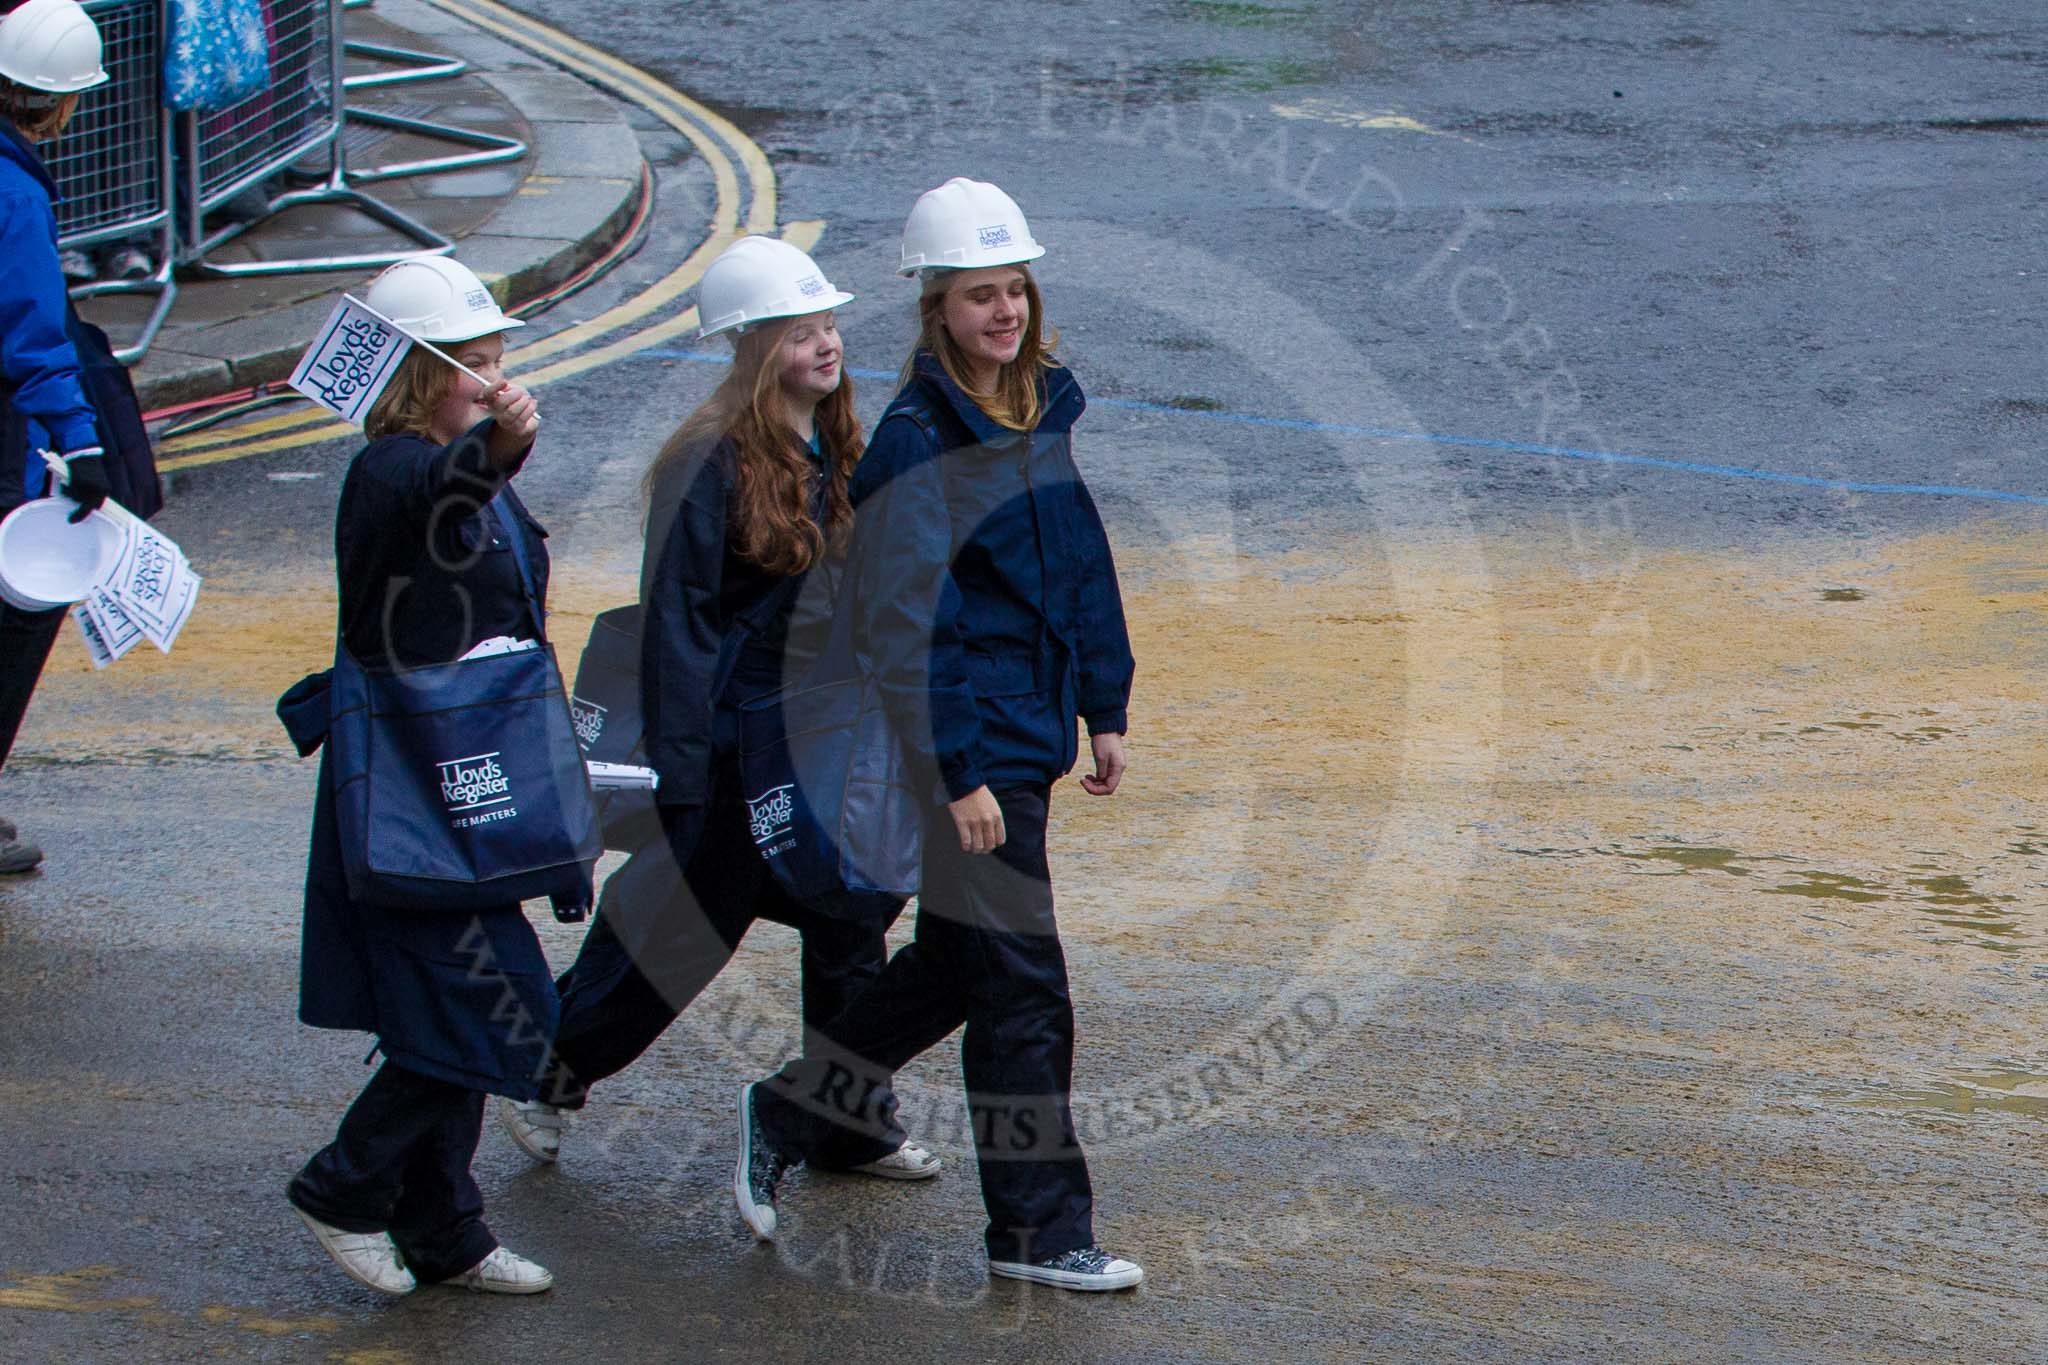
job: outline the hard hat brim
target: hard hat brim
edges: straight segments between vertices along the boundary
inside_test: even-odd
[[[1047,249],[1034,243],[1032,247],[971,262],[932,262],[921,258],[916,264],[906,263],[899,267],[899,274],[904,277],[915,277],[928,270],[959,271],[1029,263],[1044,256]]]
[[[430,335],[423,332],[415,333],[417,339],[440,344],[454,344],[524,327],[529,324],[522,320],[502,315],[498,319],[487,324],[461,329],[457,334],[443,335]]]
[[[781,318],[802,317],[832,311],[854,301],[857,296],[841,291],[836,291],[822,300],[813,307],[806,307],[801,310],[772,310],[753,315],[729,314],[700,325],[699,339],[706,339],[748,326]]]

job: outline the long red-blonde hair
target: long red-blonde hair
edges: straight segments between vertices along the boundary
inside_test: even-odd
[[[670,471],[729,437],[735,449],[735,484],[728,514],[728,535],[736,552],[768,573],[786,577],[809,570],[826,547],[845,533],[852,515],[847,485],[863,450],[863,435],[854,410],[851,378],[843,373],[838,387],[817,404],[814,415],[828,478],[823,525],[810,512],[811,456],[789,425],[779,391],[778,350],[785,335],[800,319],[786,318],[755,327],[735,337],[733,365],[710,396],[683,419],[653,460],[642,484],[649,497]]]

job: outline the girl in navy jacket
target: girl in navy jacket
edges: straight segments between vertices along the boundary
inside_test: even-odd
[[[916,938],[826,1032],[836,1048],[816,1049],[768,1081],[742,1088],[735,1199],[759,1237],[774,1237],[776,1185],[787,1167],[856,1132],[881,1149],[900,1136],[890,1112],[868,1101],[901,1065],[963,1025],[962,1062],[988,1224],[985,1237],[991,1273],[1079,1290],[1126,1289],[1143,1279],[1139,1267],[1096,1246],[1090,1180],[1070,1111],[1074,1020],[1049,879],[1045,834],[1050,790],[1077,762],[1079,727],[1088,730],[1093,769],[1080,782],[1090,795],[1112,796],[1125,773],[1124,732],[1133,665],[1111,553],[1099,514],[1072,459],[1070,430],[1086,406],[1078,382],[1052,359],[1043,301],[1026,262],[1042,254],[1014,201],[994,186],[958,178],[921,198],[904,229],[904,272],[922,274],[918,344],[853,482],[861,635],[900,739],[927,765],[936,790],[928,816]]]
[[[444,1283],[484,1292],[530,1294],[552,1287],[551,1272],[499,1245],[483,1218],[482,1195],[468,1168],[479,1140],[486,1094],[534,1095],[557,1013],[556,991],[538,937],[517,901],[469,915],[361,902],[348,894],[328,754],[323,754],[308,858],[303,925],[300,1018],[310,1026],[373,1032],[384,1060],[342,1119],[333,1141],[313,1156],[287,1186],[289,1201],[342,1269],[369,1288],[400,1295],[423,1283]],[[350,465],[340,493],[335,529],[340,635],[366,670],[447,664],[494,637],[545,639],[522,576],[522,559],[544,605],[550,569],[543,531],[511,486],[529,456],[541,420],[532,395],[502,379],[503,332],[524,324],[505,316],[473,273],[448,258],[428,257],[392,265],[370,288],[367,303],[417,336],[433,341],[489,384],[483,389],[422,347],[412,348],[365,417],[367,444]]]
[[[651,508],[643,567],[641,692],[647,761],[658,773],[657,799],[663,834],[613,875],[578,960],[558,982],[564,1013],[540,1100],[499,1106],[507,1128],[530,1155],[555,1160],[569,1111],[583,1106],[589,1085],[620,1070],[647,1049],[727,962],[758,918],[785,924],[802,934],[802,1016],[811,1030],[831,1019],[882,970],[888,920],[849,922],[818,914],[782,893],[753,842],[738,767],[737,705],[799,677],[820,646],[837,584],[851,510],[848,488],[863,447],[832,309],[852,300],[832,287],[806,253],[777,239],[747,236],[711,264],[699,293],[705,336],[737,328],[733,366],[708,400],[686,417],[646,475]],[[854,1158],[820,1150],[818,1163],[901,1180],[935,1176],[939,1159],[901,1137],[882,1151],[856,1140]]]

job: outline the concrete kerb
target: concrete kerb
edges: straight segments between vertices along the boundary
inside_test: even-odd
[[[402,2],[378,6],[391,42],[464,57],[472,70],[444,84],[416,87],[472,106],[493,105],[529,144],[528,156],[508,168],[518,179],[490,213],[458,236],[457,256],[479,273],[506,306],[534,297],[564,282],[619,241],[637,209],[643,156],[624,108],[581,80],[429,8]],[[193,295],[229,290],[235,306],[210,310],[225,317],[180,319],[175,310],[156,343],[131,373],[145,411],[285,378],[338,292],[357,278],[340,272],[232,280],[193,280],[184,286]]]

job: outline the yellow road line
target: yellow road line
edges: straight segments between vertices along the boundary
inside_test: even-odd
[[[694,305],[668,320],[632,334],[609,345],[567,359],[517,377],[524,386],[532,388],[596,368],[696,329],[700,313]],[[170,472],[227,462],[249,456],[360,435],[359,428],[331,420],[311,431],[300,431],[158,461],[159,471]],[[825,227],[823,220],[801,220],[787,224],[782,237],[807,252],[815,247]],[[316,419],[326,416],[325,410],[315,408],[310,415]]]
[[[590,319],[540,339],[519,351],[522,360],[538,360],[588,342],[671,304],[697,283],[710,261],[739,235],[738,182],[731,158],[698,125],[715,130],[747,169],[750,193],[744,231],[772,233],[778,197],[773,169],[760,147],[731,122],[643,71],[561,32],[489,0],[427,0],[432,5],[548,58],[632,101],[684,135],[713,168],[716,198],[711,234],[669,274],[630,299]],[[166,443],[171,456],[158,462],[160,470],[169,472],[337,438],[355,430],[314,409],[247,423],[230,430]],[[524,375],[521,381],[530,387],[583,372],[674,337],[697,325],[694,307],[632,337]],[[791,224],[783,235],[808,250],[822,232],[822,223]],[[273,431],[289,434],[251,440]]]

